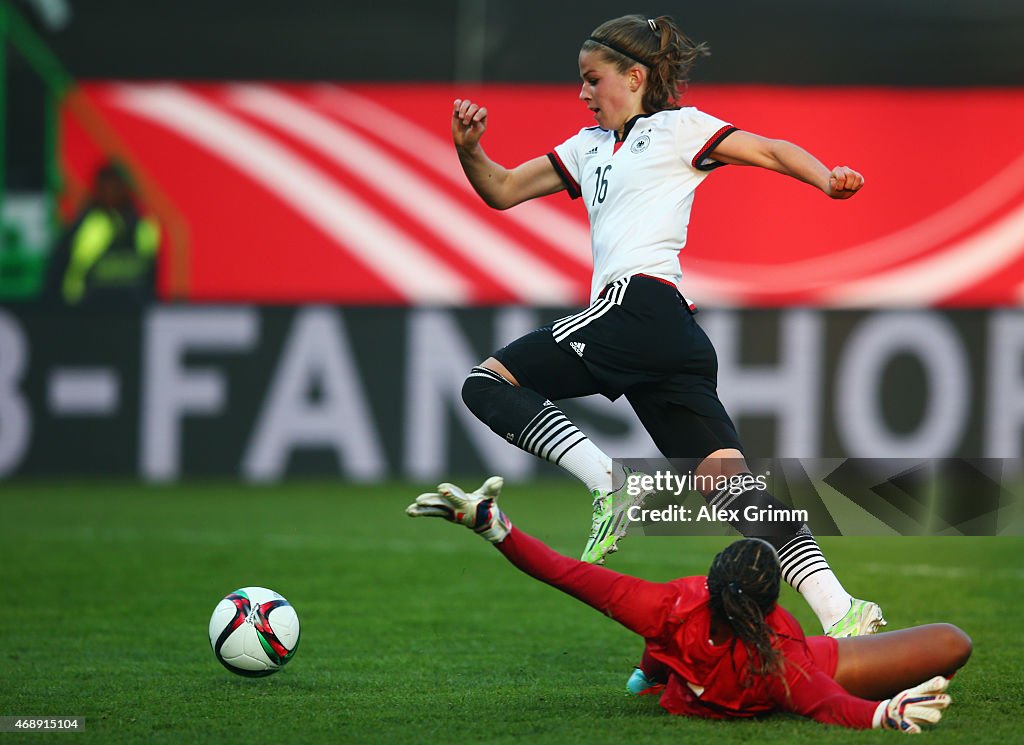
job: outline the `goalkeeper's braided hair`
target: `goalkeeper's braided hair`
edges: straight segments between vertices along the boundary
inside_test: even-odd
[[[731,628],[736,637],[747,649],[749,676],[742,681],[746,688],[752,684],[754,676],[781,674],[783,666],[782,654],[773,645],[775,633],[766,622],[766,617],[776,605],[779,595],[781,570],[775,549],[764,540],[748,538],[735,542],[716,555],[708,572],[707,585],[710,595],[709,604],[714,617]]]

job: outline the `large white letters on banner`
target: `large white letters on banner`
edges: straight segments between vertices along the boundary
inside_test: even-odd
[[[836,404],[838,433],[847,453],[852,457],[938,458],[952,455],[960,443],[967,418],[971,391],[969,371],[964,350],[949,322],[937,313],[899,311],[872,315],[857,326],[840,355],[837,373]],[[887,365],[899,354],[912,354],[922,366],[926,380],[925,409],[921,421],[913,432],[903,435],[892,432],[888,427],[881,406],[880,383]]]
[[[777,457],[817,457],[821,452],[821,420],[823,341],[822,319],[820,313],[804,310],[794,310],[780,314],[778,358],[777,365],[743,365],[740,360],[742,346],[740,317],[733,311],[716,311],[701,313],[701,325],[715,344],[719,363],[719,394],[734,422],[746,415],[772,415],[777,423],[777,439],[773,454]]]
[[[462,383],[471,368],[483,361],[481,355],[472,349],[451,312],[440,310],[417,310],[410,313],[408,324],[408,351],[407,355],[404,454],[404,470],[408,476],[419,479],[433,479],[442,475],[448,460],[449,440],[449,416],[453,412],[489,470],[513,479],[526,477],[534,470],[533,458],[511,446],[493,433],[463,405],[460,395]],[[505,324],[501,333],[509,333],[509,326]]]
[[[560,312],[521,307],[470,310],[442,308],[364,309],[157,305],[123,313],[67,313],[25,305],[0,305],[0,477],[102,474],[168,481],[191,475],[240,476],[253,481],[276,481],[298,474],[360,480],[406,478],[427,484],[440,477],[495,473],[517,480],[561,472],[516,448],[478,422],[460,398],[467,371],[501,347]],[[1014,458],[1002,467],[1024,470],[1024,309],[825,311],[810,309],[771,311],[709,310],[698,317],[719,353],[719,391],[751,457]],[[624,397],[613,404],[599,395],[560,402],[567,415],[604,450],[616,458],[651,458],[657,451]]]
[[[1017,458],[1024,456],[1024,363],[1024,312],[1017,310],[995,312],[990,318],[988,338],[988,363],[989,371],[985,411],[984,451],[988,457]]]
[[[28,360],[27,346],[24,335],[16,319],[0,310],[0,477],[13,472],[18,466],[28,446],[31,432],[31,416],[27,402],[19,390],[20,383],[25,373]]]
[[[297,313],[289,336],[280,354],[280,361],[242,462],[242,472],[247,478],[259,481],[277,480],[286,475],[289,455],[297,448],[329,448],[337,454],[340,471],[347,477],[359,480],[370,480],[386,476],[387,466],[362,383],[348,343],[340,312],[325,308],[307,308]],[[316,388],[320,393],[319,400],[311,401],[310,394]]]
[[[181,421],[185,414],[215,416],[223,411],[226,398],[226,383],[222,374],[213,367],[184,367],[186,352],[226,353],[249,350],[257,341],[259,332],[259,313],[253,308],[158,308],[150,311],[143,326],[144,331],[140,466],[141,475],[149,479],[170,481],[181,474]]]

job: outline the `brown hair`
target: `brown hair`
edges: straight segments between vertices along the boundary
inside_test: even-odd
[[[739,641],[747,648],[748,670],[751,676],[780,674],[783,667],[782,655],[773,645],[775,633],[767,624],[766,617],[776,605],[779,594],[781,570],[775,549],[764,540],[747,538],[735,542],[716,555],[707,574],[707,586],[710,594],[709,605],[715,618],[729,626]],[[742,682],[748,687],[752,681],[748,678]]]
[[[638,62],[650,69],[642,102],[644,110],[651,113],[676,107],[685,88],[690,70],[699,57],[709,55],[709,47],[703,43],[694,43],[677,27],[671,16],[660,16],[654,19],[648,19],[640,15],[629,15],[603,22],[582,45],[582,51],[599,51],[608,61],[616,64],[619,71],[623,73]]]

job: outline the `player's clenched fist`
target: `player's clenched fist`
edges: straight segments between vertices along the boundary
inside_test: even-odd
[[[453,104],[452,133],[454,144],[459,148],[470,148],[475,146],[479,141],[486,128],[487,109],[471,101],[462,99],[455,99]]]
[[[864,185],[864,179],[862,175],[856,171],[846,166],[838,166],[832,170],[829,177],[828,192],[829,196],[835,199],[847,199],[851,197]]]

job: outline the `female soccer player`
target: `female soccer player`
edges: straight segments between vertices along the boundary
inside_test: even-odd
[[[944,692],[953,673],[966,663],[972,650],[970,638],[955,625],[933,624],[874,636],[840,639],[824,636],[806,638],[795,618],[777,605],[781,569],[774,549],[759,538],[734,542],[716,556],[706,577],[689,577],[658,584],[562,556],[513,526],[496,504],[503,480],[494,476],[471,495],[450,484],[440,484],[437,493],[422,494],[406,510],[410,516],[440,517],[468,526],[491,542],[516,568],[596,608],[646,640],[642,661],[626,686],[632,694],[660,693],[660,705],[670,713],[714,718],[745,717],[781,710],[848,727],[896,729],[915,734],[923,723],[935,724],[951,700]]]
[[[507,345],[470,372],[463,386],[463,399],[472,412],[500,436],[528,452],[562,466],[588,486],[594,501],[593,525],[582,559],[600,564],[629,526],[622,513],[631,503],[614,497],[623,475],[613,484],[613,462],[551,402],[600,393],[613,400],[624,394],[665,457],[699,459],[695,474],[703,479],[750,476],[736,431],[717,395],[717,356],[707,336],[693,318],[694,308],[677,290],[681,277],[678,254],[685,243],[694,190],[713,169],[727,164],[759,166],[804,181],[836,200],[852,197],[865,182],[859,173],[842,165],[831,170],[797,145],[748,133],[694,108],[676,106],[691,66],[707,49],[689,40],[668,17],[625,16],[601,24],[583,44],[579,56],[581,100],[594,115],[596,126],[583,129],[546,154],[509,169],[490,160],[479,143],[487,125],[487,110],[471,100],[455,99],[451,125],[455,148],[469,181],[487,204],[501,210],[560,190],[583,200],[590,217],[593,258],[592,304],[584,311],[558,320]],[[782,531],[736,524],[744,535],[767,535],[779,553],[784,578],[805,597],[827,632],[840,637],[872,632],[885,622],[876,604],[854,599],[839,583],[805,524],[792,524]],[[751,486],[737,500],[725,491],[703,493],[713,506],[785,507],[767,492]]]

